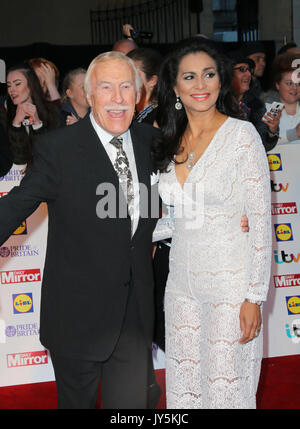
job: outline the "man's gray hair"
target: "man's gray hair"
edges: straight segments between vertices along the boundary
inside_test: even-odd
[[[91,95],[91,88],[90,77],[94,67],[98,64],[105,61],[110,60],[121,60],[126,62],[132,69],[134,73],[135,79],[135,84],[137,92],[140,92],[142,87],[142,81],[138,70],[133,60],[122,53],[117,51],[109,51],[111,52],[106,52],[99,55],[95,58],[93,60],[90,64],[86,73],[84,84],[84,88],[87,94]]]

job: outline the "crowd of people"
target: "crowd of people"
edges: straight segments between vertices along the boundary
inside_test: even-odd
[[[88,408],[94,406],[100,373],[104,395],[103,404],[109,408],[155,408],[159,395],[152,364],[151,343],[155,342],[166,352],[166,387],[168,408],[254,408],[262,354],[261,303],[266,300],[270,270],[271,239],[270,230],[270,180],[266,153],[278,145],[300,141],[300,80],[295,78],[295,65],[300,58],[300,50],[294,45],[288,45],[278,53],[272,65],[272,81],[267,89],[260,84],[266,67],[266,53],[262,43],[246,43],[236,51],[222,52],[218,43],[198,35],[180,43],[163,59],[159,52],[136,44],[128,32],[126,39],[115,44],[110,53],[105,53],[94,59],[87,70],[80,68],[69,71],[61,83],[58,66],[43,58],[34,58],[7,70],[7,94],[1,107],[0,124],[0,175],[6,174],[14,163],[28,166],[28,171],[19,188],[0,200],[0,243],[4,242],[17,225],[44,200],[49,204],[49,236],[42,291],[41,324],[41,341],[51,352],[58,389],[59,407],[64,408]],[[150,174],[159,171],[159,193],[164,206],[176,209],[182,205],[182,193],[192,185],[202,184],[206,211],[197,214],[203,219],[196,228],[185,226],[192,221],[184,211],[180,218],[139,219],[137,178],[149,187]],[[96,197],[93,193],[99,183],[112,181],[117,187],[111,164],[128,192],[128,215],[126,219],[95,221]],[[154,287],[156,303],[155,331],[153,336],[152,291]],[[84,246],[88,254],[78,260],[77,245]],[[79,305],[86,318],[80,322],[74,311]],[[273,100],[284,106],[276,112],[269,110]],[[152,237],[156,244],[154,252],[150,252]],[[91,279],[86,280],[81,272],[90,273]],[[65,243],[58,252],[62,235]],[[99,138],[103,145],[99,152]]]
[[[4,150],[1,163],[10,158],[15,164],[30,164],[31,160],[32,144],[36,137],[48,130],[75,123],[90,111],[84,90],[84,81],[86,70],[81,67],[71,71],[61,80],[58,67],[50,60],[43,58],[32,58],[11,68],[7,73],[7,97],[0,107],[0,119],[1,133],[7,136],[0,141]],[[232,89],[246,119],[252,122],[260,135],[266,151],[272,150],[277,145],[300,140],[300,117],[299,106],[300,92],[298,79],[291,79],[296,67],[294,62],[300,59],[300,49],[292,42],[281,48],[273,61],[268,87],[263,90],[262,81],[266,66],[266,50],[262,42],[249,42],[243,44],[242,48],[225,53],[232,67]],[[163,58],[159,52],[147,47],[139,47],[130,35],[131,26],[127,24],[123,27],[125,38],[115,43],[111,50],[122,52],[134,60],[143,81],[142,98],[136,109],[135,121],[146,122],[158,127],[156,118],[157,106],[157,82]],[[269,109],[274,101],[281,102],[285,107],[274,115]],[[6,161],[0,172],[2,176],[7,173],[11,163]]]

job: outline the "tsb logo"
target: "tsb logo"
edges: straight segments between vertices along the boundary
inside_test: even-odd
[[[270,171],[280,171],[282,170],[282,166],[281,155],[279,154],[268,154],[268,158],[269,166]]]
[[[279,242],[285,241],[289,241],[293,240],[293,236],[291,224],[290,223],[287,223],[283,224],[274,224],[276,239]]]

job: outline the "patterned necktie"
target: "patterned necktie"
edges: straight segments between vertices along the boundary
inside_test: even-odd
[[[117,153],[115,161],[113,165],[118,176],[121,187],[124,193],[128,208],[128,212],[131,219],[131,233],[132,235],[133,225],[134,201],[134,195],[132,174],[130,168],[128,159],[126,154],[123,148],[123,141],[122,137],[115,137],[109,142],[116,147]]]

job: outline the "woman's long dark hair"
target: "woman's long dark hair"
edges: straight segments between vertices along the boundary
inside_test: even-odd
[[[166,171],[167,167],[179,150],[181,139],[187,126],[188,121],[184,107],[180,110],[175,110],[176,96],[173,89],[176,84],[176,80],[180,61],[187,55],[203,52],[210,56],[215,61],[220,81],[221,87],[216,107],[219,112],[232,117],[241,118],[241,112],[237,101],[234,95],[232,87],[232,67],[231,63],[228,59],[220,50],[217,44],[213,41],[199,37],[195,37],[183,41],[179,43],[173,52],[171,52],[163,63],[160,71],[158,83],[158,102],[157,121],[162,133],[162,138],[155,141],[153,147],[153,158],[155,167],[161,171]]]
[[[53,122],[53,109],[49,108],[49,103],[46,99],[41,86],[38,78],[35,72],[27,62],[25,62],[14,66],[7,70],[7,75],[13,71],[17,71],[21,72],[24,76],[26,78],[32,102],[36,107],[39,117],[43,123],[45,127],[51,129]],[[7,122],[8,126],[11,125],[16,113],[17,106],[13,103],[9,95],[7,93]]]
[[[138,48],[129,52],[127,56],[136,61],[140,61],[142,65],[142,70],[145,74],[148,81],[151,77],[155,75],[159,75],[160,68],[163,58],[161,54],[155,50],[148,48]],[[155,102],[157,97],[157,86],[156,84],[152,91],[150,99],[151,102]]]

